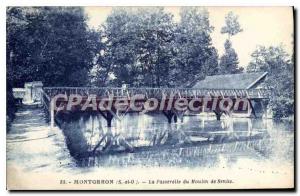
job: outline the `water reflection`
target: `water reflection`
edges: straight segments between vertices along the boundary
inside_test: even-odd
[[[160,114],[151,114],[141,115],[136,113],[132,113],[121,117],[119,120],[115,119],[112,127],[107,127],[104,119],[99,116],[95,116],[64,124],[63,129],[66,137],[72,140],[69,135],[76,135],[76,145],[69,147],[70,151],[77,151],[70,154],[78,154],[78,147],[79,145],[81,154],[88,154],[88,156],[77,156],[78,166],[100,166],[98,167],[111,166],[120,167],[137,165],[144,166],[173,166],[194,167],[198,166],[213,167],[221,162],[225,162],[230,165],[235,163],[239,159],[248,158],[260,160],[271,159],[281,159],[293,161],[293,134],[294,128],[292,123],[276,123],[269,119],[235,118],[225,118],[220,121],[216,121],[214,116],[184,116],[182,121],[175,124],[168,124],[166,117]]]

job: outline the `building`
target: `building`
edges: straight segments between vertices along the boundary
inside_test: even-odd
[[[264,88],[264,83],[267,77],[268,73],[266,72],[255,72],[251,73],[231,74],[222,75],[206,76],[207,77],[203,80],[198,81],[191,85],[192,88],[201,89],[224,90],[240,90],[259,89]],[[250,117],[251,116],[258,117],[262,117],[262,115],[266,115],[267,106],[267,102],[261,100],[251,99],[251,104],[252,108],[248,107],[247,114],[238,114],[238,116]],[[236,112],[234,115],[237,116]]]
[[[29,104],[32,103],[40,102],[41,100],[40,92],[43,86],[43,83],[40,81],[35,81],[31,82],[27,82],[24,84],[24,88],[13,88],[13,92],[14,98],[18,100],[18,102],[25,103]]]

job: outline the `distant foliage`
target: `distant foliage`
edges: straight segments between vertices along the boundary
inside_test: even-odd
[[[194,81],[198,81],[205,78],[205,76],[209,75],[213,75],[218,73],[218,56],[217,51],[212,44],[211,36],[210,35],[214,29],[211,25],[209,21],[209,14],[207,10],[195,7],[183,7],[180,12],[181,19],[177,26],[176,33],[175,41],[176,45],[176,52],[175,61],[176,65],[172,81],[174,85],[179,84],[189,83]]]
[[[238,16],[236,15],[231,11],[225,17],[225,27],[224,25],[221,29],[221,33],[224,34],[228,34],[228,39],[230,39],[230,37],[236,35],[238,33],[243,31],[243,30],[240,25],[238,21]]]
[[[222,74],[233,74],[240,73],[243,71],[243,67],[239,67],[239,63],[238,56],[234,49],[232,47],[231,37],[237,34],[238,33],[243,31],[238,21],[238,16],[233,13],[234,12],[230,12],[226,15],[225,20],[225,26],[222,27],[221,32],[223,34],[228,34],[228,39],[226,40],[224,44],[225,52],[221,57],[219,65],[219,73]]]
[[[294,114],[294,65],[293,58],[288,55],[282,46],[275,47],[273,46],[269,47],[259,46],[252,54],[252,59],[247,68],[247,71],[250,72],[264,71],[268,72],[268,75],[266,83],[266,87],[271,89],[273,94],[270,102],[274,117],[277,118],[287,117]]]
[[[86,21],[86,17],[82,8],[74,7],[7,7],[6,41],[7,77],[7,118],[8,126],[13,117],[16,110],[15,102],[12,91],[12,87],[24,87],[24,82],[37,81],[42,81],[45,86],[81,86],[88,85],[90,80],[89,75],[90,70],[94,64],[95,58],[101,47],[98,33],[90,30],[87,26]]]
[[[238,57],[237,54],[233,48],[231,42],[228,40],[227,39],[224,45],[225,49],[225,54],[221,57],[220,62],[220,69],[219,73],[224,74],[233,74],[240,73],[244,70],[243,69],[242,67],[238,67],[239,63]]]
[[[102,55],[99,60],[99,66],[103,67],[102,72],[98,72],[98,76],[101,75],[96,80],[99,84],[108,83],[109,73],[113,74],[114,80],[110,81],[110,84],[119,85],[123,83],[129,84],[135,86],[167,86],[168,84],[170,70],[173,64],[172,60],[173,56],[174,34],[175,26],[172,20],[172,15],[163,11],[163,8],[140,8],[136,10],[131,10],[119,8],[113,10],[102,27],[102,40],[106,47],[105,48]]]
[[[103,35],[102,39],[105,44],[105,49],[99,59],[97,72],[95,81],[97,85],[103,84],[120,85],[124,83],[134,86],[145,86],[156,87],[186,85],[189,81],[202,79],[207,75],[212,75],[217,73],[218,63],[218,55],[216,50],[212,45],[210,35],[213,29],[209,22],[207,11],[196,8],[183,8],[180,13],[181,19],[181,23],[175,23],[172,14],[166,12],[161,8],[134,8],[130,9],[117,8],[110,14],[101,29]]]
[[[89,30],[86,23],[86,17],[82,8],[74,7],[7,7],[7,78],[9,83],[14,87],[18,86],[23,87],[24,82],[35,81],[39,80],[43,82],[45,86],[56,86],[60,85],[65,86],[71,85],[76,86],[86,85],[89,81],[89,71],[93,64],[96,53],[100,50],[98,33]]]

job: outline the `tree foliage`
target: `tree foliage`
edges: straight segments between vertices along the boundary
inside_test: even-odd
[[[82,8],[74,7],[21,7],[9,7],[7,10],[7,57],[8,61],[7,66],[8,81],[13,86],[23,86],[25,82],[40,80],[47,86],[54,86],[61,85],[66,86],[70,85],[77,86],[86,85],[88,81],[89,71],[93,64],[94,58],[100,47],[98,33],[89,30],[86,24],[86,17]]]
[[[243,31],[243,30],[240,25],[238,21],[238,16],[236,15],[231,11],[225,16],[225,27],[224,25],[221,29],[221,33],[224,34],[228,34],[228,39],[230,39],[230,37],[236,35],[238,33]]]
[[[102,27],[103,35],[103,41],[106,47],[101,58],[100,66],[102,71],[98,73],[99,78],[95,81],[108,82],[102,78],[109,79],[105,73],[111,72],[116,78],[109,83],[118,85],[125,83],[135,86],[149,86],[153,87],[183,85],[189,81],[195,79],[201,79],[208,75],[217,74],[218,60],[217,50],[212,45],[210,35],[213,29],[209,23],[208,12],[197,8],[183,8],[180,13],[181,19],[181,23],[175,23],[172,14],[165,12],[163,8],[132,8],[131,10],[119,8],[113,10]]]
[[[174,76],[174,83],[179,84],[190,83],[191,81],[204,79],[206,75],[213,75],[218,73],[218,56],[217,51],[212,44],[211,36],[210,35],[214,28],[210,25],[209,18],[209,14],[206,9],[202,9],[195,7],[185,7],[181,9],[180,16],[181,20],[177,27],[176,34],[176,52],[177,56],[175,57],[176,63],[176,67],[175,71],[177,71]]]
[[[267,88],[271,89],[272,95],[270,103],[272,108],[274,117],[278,118],[287,117],[290,115],[294,114],[294,66],[293,59],[286,52],[282,46],[273,47],[275,46],[268,47],[260,46],[252,53],[252,59],[247,68],[247,72],[255,72],[259,71],[268,72],[268,76],[265,84]]]
[[[240,73],[244,70],[243,69],[242,67],[238,67],[239,63],[238,57],[236,52],[235,51],[232,47],[231,41],[227,40],[226,41],[224,45],[225,50],[225,54],[221,57],[219,67],[220,65],[220,68],[219,73],[224,74],[233,74]]]
[[[101,58],[100,65],[107,68],[105,70],[113,74],[115,78],[112,83],[118,85],[125,83],[135,86],[167,86],[170,69],[172,65],[174,34],[174,25],[172,19],[172,15],[164,12],[163,8],[142,8],[127,10],[129,9],[117,8],[108,17],[102,28],[103,34],[103,42],[105,43],[106,47]],[[107,80],[102,80],[102,82],[107,82]]]
[[[239,22],[238,21],[238,16],[236,15],[231,11],[225,17],[225,26],[222,27],[221,32],[223,34],[228,34],[228,40],[227,38],[224,44],[225,52],[225,54],[221,57],[220,62],[219,73],[224,74],[232,74],[239,73],[243,71],[242,67],[238,68],[239,63],[238,56],[234,49],[232,47],[232,43],[230,40],[231,36],[233,36],[240,32],[244,31],[243,30],[240,26]]]
[[[24,87],[24,82],[37,81],[42,81],[45,86],[80,86],[89,84],[89,72],[101,47],[98,33],[94,31],[89,30],[86,23],[86,17],[82,8],[74,7],[7,7],[7,27],[6,31],[7,35],[6,44],[7,74],[7,120],[8,124],[13,118],[15,110],[16,112],[15,102],[12,91],[12,87]]]

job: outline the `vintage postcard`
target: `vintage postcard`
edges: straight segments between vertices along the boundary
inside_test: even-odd
[[[6,113],[7,131],[6,138],[7,190],[154,190],[291,189],[295,189],[295,142],[294,35],[294,7],[6,7],[6,63],[7,103]]]

